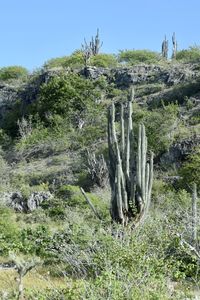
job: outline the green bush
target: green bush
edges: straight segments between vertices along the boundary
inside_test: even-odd
[[[167,106],[160,108],[152,110],[152,111],[141,108],[134,103],[133,114],[134,126],[139,123],[143,123],[145,124],[148,142],[149,148],[157,155],[164,152],[169,149],[170,146],[173,142],[175,138],[175,131],[176,127],[175,125],[177,120],[178,112],[178,106],[175,104],[171,104]]]
[[[177,52],[176,59],[176,60],[186,62],[199,62],[200,60],[200,47],[198,46],[191,46],[193,47],[189,47],[189,49],[185,49]]]
[[[159,53],[147,50],[121,50],[118,56],[119,62],[123,63],[127,63],[131,65],[134,65],[140,63],[145,63],[149,64],[153,63],[157,63],[161,58]]]
[[[193,183],[196,183],[198,188],[200,188],[200,148],[199,146],[195,148],[193,153],[189,155],[189,156],[185,162],[184,163],[179,172],[182,178],[182,185],[185,185],[185,188],[187,188],[189,184],[190,186],[191,184],[191,188]]]
[[[62,67],[67,68],[67,67],[74,68],[82,68],[85,66],[84,61],[83,52],[80,50],[76,50],[69,56],[65,56],[52,59],[46,62],[45,67],[50,68],[58,67]],[[93,66],[99,67],[103,67],[108,68],[117,66],[117,60],[114,54],[98,54],[94,56],[91,56],[90,62],[89,64]]]
[[[3,206],[0,206],[0,254],[3,255],[8,255],[9,250],[13,250],[18,248],[19,240],[18,242],[20,230],[17,223],[16,222],[14,212],[10,209]]]
[[[28,74],[28,70],[26,68],[19,66],[10,66],[8,67],[4,67],[0,69],[0,80],[5,80],[5,81],[10,79],[14,79],[25,78]]]
[[[48,256],[48,247],[51,243],[52,239],[52,235],[47,226],[43,225],[37,225],[36,227],[32,227],[30,226],[25,228],[21,230],[19,240],[20,244],[19,249],[22,253],[27,254],[32,254],[37,255],[43,257]]]
[[[98,67],[102,67],[109,68],[116,67],[117,65],[117,60],[115,56],[111,54],[97,54],[99,55],[92,56],[90,62],[91,65]]]
[[[53,122],[52,116],[57,115],[64,117],[69,118],[69,120],[76,124],[76,118],[83,118],[88,112],[88,110],[92,110],[94,113],[94,109],[98,107],[96,100],[100,97],[100,93],[95,89],[94,84],[91,80],[87,80],[80,76],[72,73],[72,74],[65,75],[58,77],[53,77],[49,82],[42,85],[40,91],[37,102],[33,106],[35,113],[39,113],[41,119],[45,121],[49,124]]]
[[[78,186],[68,185],[63,185],[59,190],[58,194],[60,198],[64,200],[67,205],[71,207],[76,207],[80,209],[85,209],[89,208],[90,209],[88,204],[81,192],[79,187]],[[98,196],[93,193],[86,193],[86,194],[98,212],[105,217],[107,217],[109,211],[107,202],[103,200]]]
[[[45,67],[49,68],[60,67],[64,67],[77,68],[84,67],[84,63],[83,52],[80,50],[78,50],[74,52],[69,56],[64,56],[62,57],[54,58],[46,62]]]

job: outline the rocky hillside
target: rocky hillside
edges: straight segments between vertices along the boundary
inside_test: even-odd
[[[106,68],[91,66],[86,68],[52,67],[45,66],[40,70],[23,78],[0,81],[0,197],[0,281],[3,282],[0,293],[4,299],[15,299],[18,292],[16,276],[20,276],[20,267],[34,269],[23,279],[26,299],[100,299],[153,299],[193,299],[197,293],[199,277],[199,251],[192,239],[194,224],[191,193],[194,182],[200,186],[200,70],[199,63],[163,62],[156,64],[139,64]],[[114,101],[116,109],[116,131],[119,136],[120,104],[128,100],[134,87],[133,112],[132,116],[134,133],[137,141],[138,128],[141,123],[145,125],[148,143],[148,160],[150,150],[154,152],[154,177],[150,210],[142,226],[125,228],[110,221],[110,187],[108,178],[107,109]],[[196,221],[197,232],[199,236],[200,223]],[[79,188],[86,190],[86,198]]]

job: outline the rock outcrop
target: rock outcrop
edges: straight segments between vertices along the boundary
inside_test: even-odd
[[[52,198],[52,194],[49,192],[34,192],[26,199],[21,193],[21,192],[16,191],[18,192],[5,193],[1,195],[1,197],[6,205],[12,208],[16,211],[21,212],[25,212],[25,213],[33,211],[38,208],[41,204],[43,202]]]
[[[192,153],[192,151],[195,147],[196,146],[200,145],[200,135],[198,136],[196,135],[188,139],[183,140],[179,142],[177,142],[170,147],[168,152],[164,153],[160,158],[160,161],[161,165],[167,166],[180,164],[180,162],[184,161],[188,155]]]

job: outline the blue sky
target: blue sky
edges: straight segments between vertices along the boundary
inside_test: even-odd
[[[11,65],[21,65],[31,70],[41,67],[49,59],[70,54],[75,50],[80,48],[85,36],[86,40],[88,40],[95,35],[97,27],[100,29],[100,36],[103,42],[102,52],[109,53],[116,53],[121,49],[147,49],[160,51],[162,41],[165,34],[170,41],[174,30],[176,33],[179,49],[183,49],[195,44],[200,45],[200,34],[199,30],[200,26],[200,0],[147,0],[91,0],[0,0],[0,35],[1,39],[0,56],[0,67]]]

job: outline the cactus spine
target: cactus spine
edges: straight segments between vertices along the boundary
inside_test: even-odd
[[[111,189],[111,215],[112,219],[126,226],[128,223],[133,221],[134,225],[138,224],[146,214],[149,208],[150,203],[153,178],[153,154],[151,153],[149,162],[147,162],[147,139],[144,125],[140,125],[139,128],[137,146],[137,154],[134,150],[134,139],[132,117],[132,111],[133,89],[127,104],[127,111],[125,111],[125,104],[121,104],[120,113],[120,137],[118,139],[115,124],[115,104],[113,103],[110,107],[108,113],[108,133],[109,165],[109,173]]]

